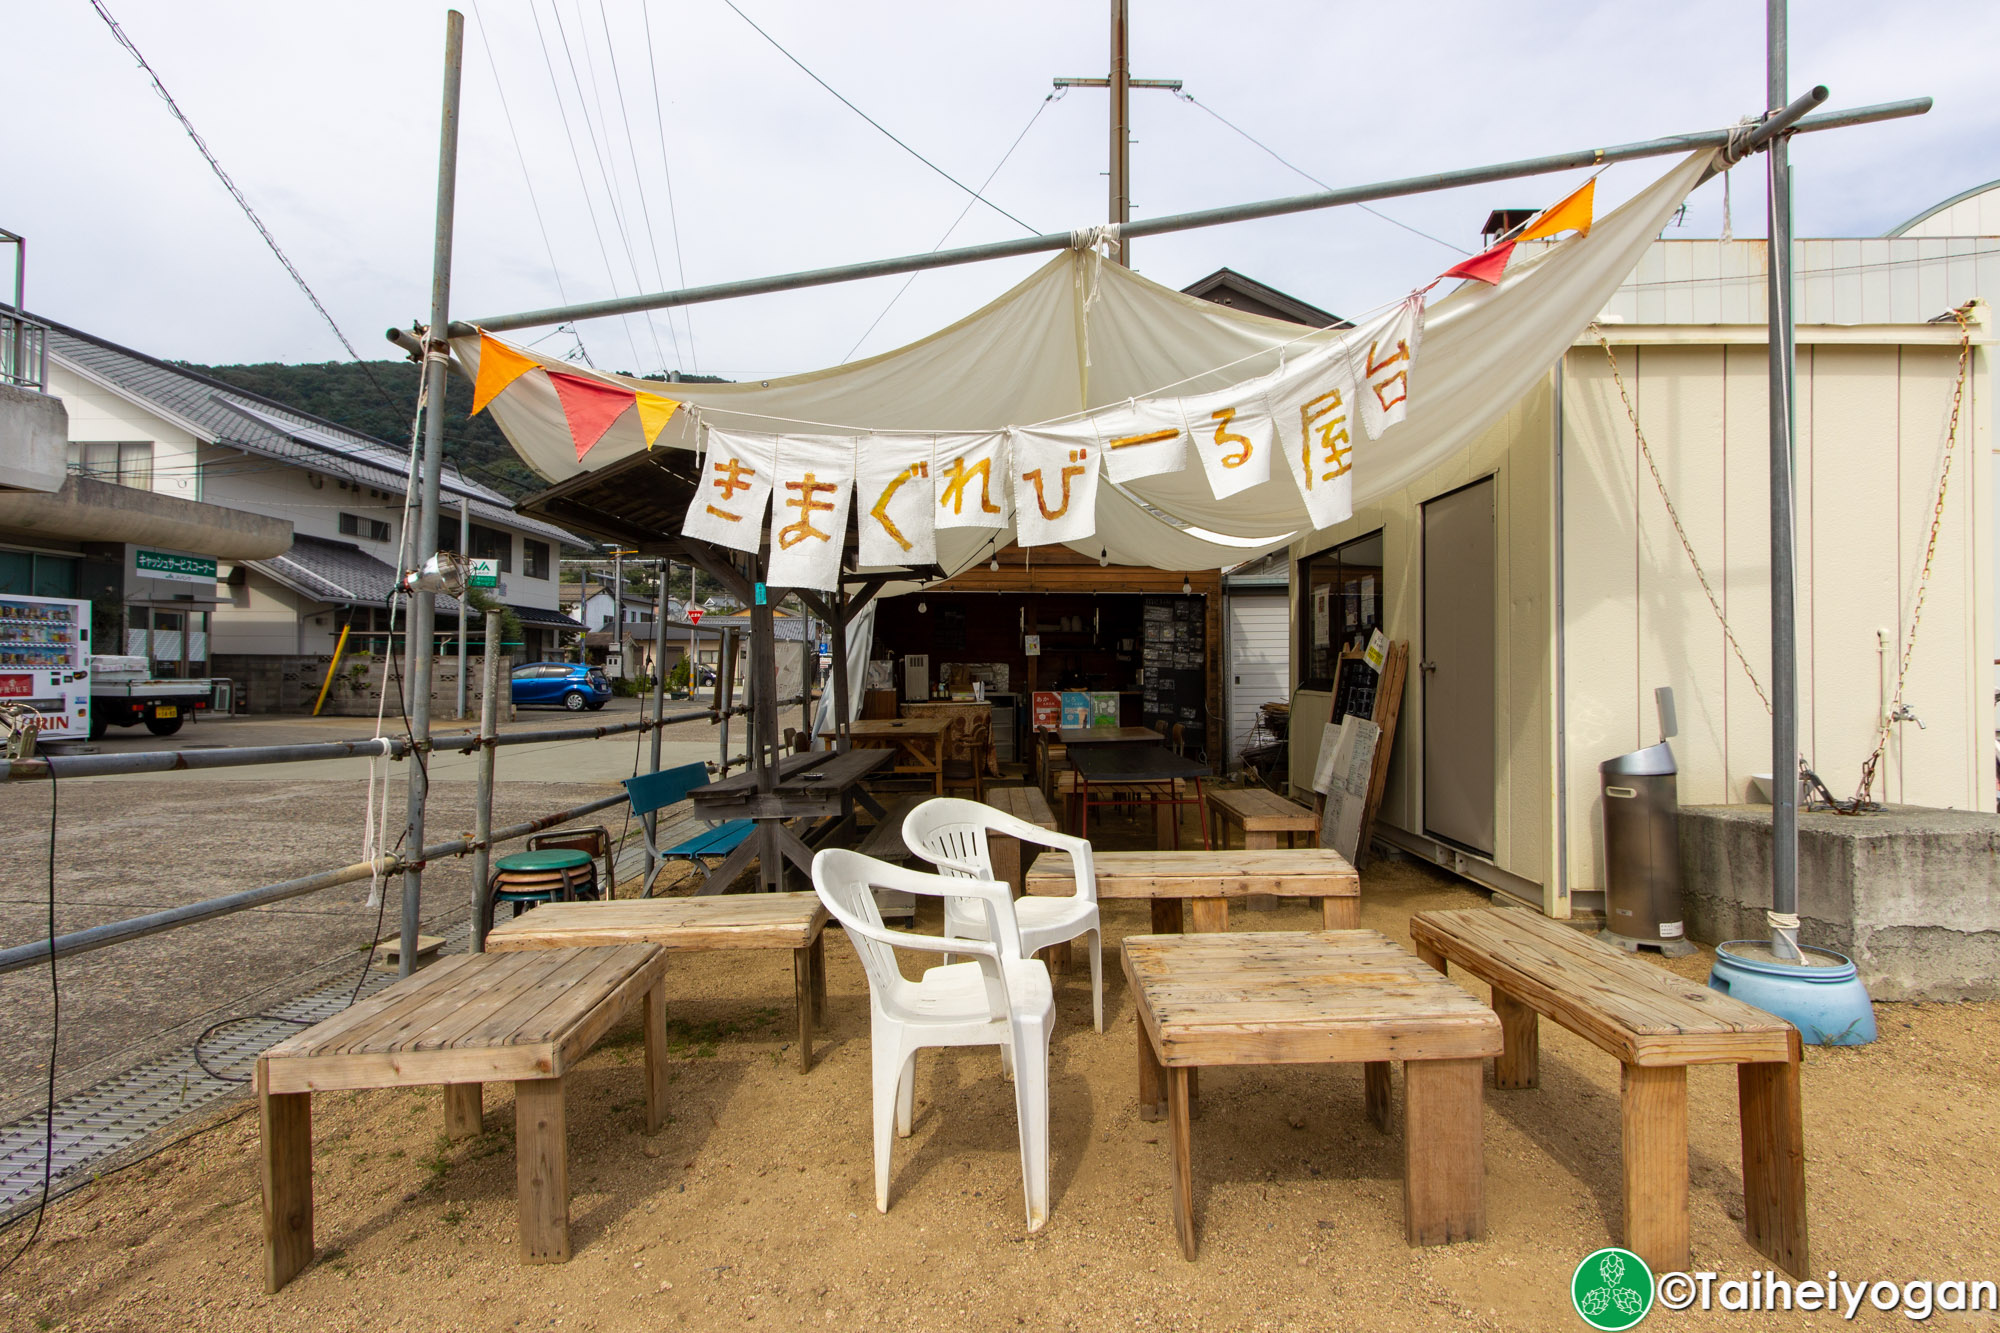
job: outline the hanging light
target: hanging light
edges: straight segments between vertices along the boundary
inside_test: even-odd
[[[1107,567],[1109,563],[1108,556],[1108,548],[1101,548],[1099,563],[1101,567]]]
[[[917,608],[919,613],[922,614],[927,613],[927,602],[920,601]]]
[[[989,563],[989,569],[991,572],[998,573],[1001,567],[996,553]]]
[[[1181,591],[1183,595],[1192,595],[1191,581],[1185,574]]]

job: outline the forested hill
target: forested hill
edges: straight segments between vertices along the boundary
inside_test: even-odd
[[[409,443],[419,378],[419,365],[408,361],[378,361],[369,363],[267,364],[212,366],[184,363],[187,368],[403,448]],[[473,386],[461,377],[451,376],[447,394],[445,457],[462,467],[469,477],[516,499],[545,485],[518,459],[488,414],[468,418]],[[688,382],[722,382],[713,377],[686,376]]]

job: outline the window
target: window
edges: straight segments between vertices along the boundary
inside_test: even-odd
[[[0,594],[65,598],[78,597],[80,558],[16,550],[0,550]]]
[[[1294,619],[1300,631],[1299,653],[1301,688],[1332,690],[1342,654],[1357,655],[1365,647],[1371,632],[1383,624],[1386,593],[1382,580],[1384,544],[1379,530],[1300,560],[1296,585],[1300,602]]]
[[[152,490],[154,444],[150,441],[90,441],[70,443],[67,447],[67,464],[71,472],[143,490]]]
[[[339,530],[342,535],[362,537],[370,541],[385,542],[390,539],[391,529],[387,522],[342,511],[338,516]]]
[[[523,539],[523,574],[528,578],[544,580],[550,577],[552,551],[549,544],[531,539]]]
[[[509,533],[473,523],[470,527],[470,550],[467,554],[473,558],[497,560],[500,573],[512,572],[512,537]]]

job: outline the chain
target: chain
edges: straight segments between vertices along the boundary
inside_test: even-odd
[[[1937,493],[1914,608],[1899,661],[1893,698],[1881,721],[1876,746],[1864,764],[1854,802],[1868,802],[1879,763],[1884,756],[1897,714],[1901,711],[1916,640],[1929,589],[1953,464],[1970,359],[1970,335],[1966,306],[1950,311],[1960,329],[1958,370]]]
[[[1772,712],[1770,700],[1729,625],[1718,598],[1692,545],[1668,491],[1639,420],[1611,346],[1600,328],[1593,321],[1588,327],[1606,354],[1620,398],[1640,449],[1681,546],[1692,567],[1730,648],[1768,714]]]

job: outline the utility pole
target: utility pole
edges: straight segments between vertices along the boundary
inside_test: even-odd
[[[1130,142],[1129,91],[1133,88],[1164,89],[1177,92],[1182,89],[1182,80],[1135,79],[1130,76],[1129,61],[1127,0],[1111,0],[1111,70],[1107,78],[1058,78],[1053,81],[1057,89],[1073,87],[1108,88],[1110,95],[1109,194],[1108,220],[1122,228],[1130,219],[1129,146]],[[1115,262],[1130,267],[1129,241],[1121,236],[1108,255]]]
[[[626,677],[624,645],[625,639],[623,600],[623,559],[627,548],[613,547],[613,597],[612,624],[614,628],[614,637],[611,649],[615,662],[615,673],[620,678]]]
[[[424,332],[425,424],[417,537],[405,546],[414,556],[413,568],[420,571],[437,552],[440,482],[450,350],[447,341],[464,22],[462,13],[452,9],[447,15],[430,323]],[[414,862],[404,873],[400,917],[399,974],[407,978],[413,972],[418,944],[425,820],[435,625],[435,592],[418,589],[411,594],[406,636],[409,728],[417,750],[407,775],[407,822],[403,850]]]

